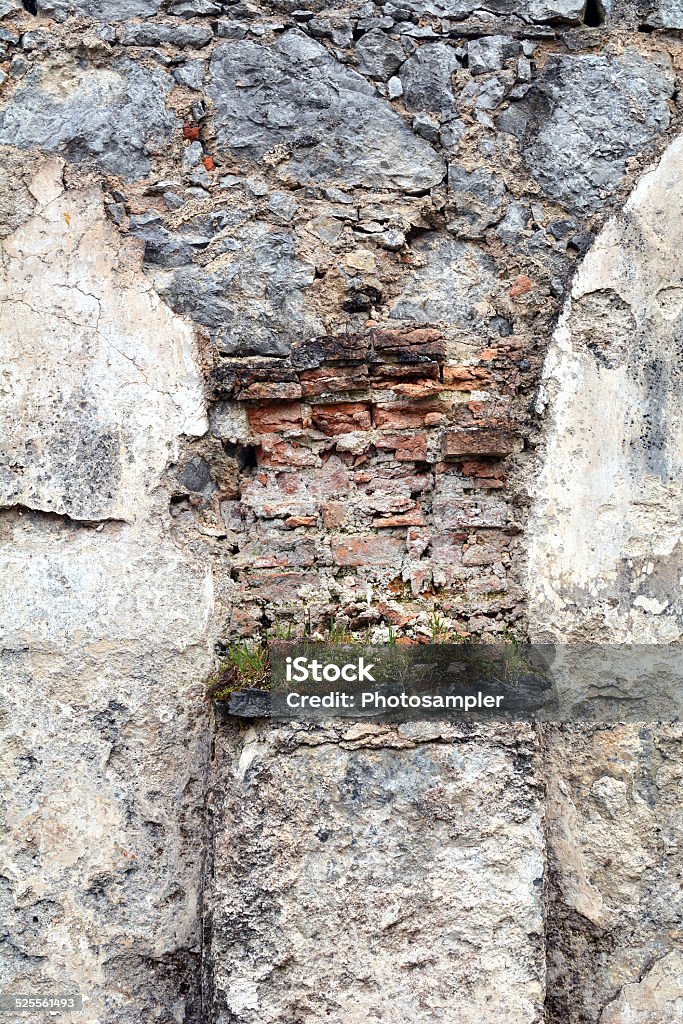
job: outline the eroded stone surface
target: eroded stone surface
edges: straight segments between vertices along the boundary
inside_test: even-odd
[[[282,35],[271,48],[245,40],[217,47],[211,59],[211,83],[207,91],[214,102],[220,147],[259,161],[278,145],[285,146],[286,161],[278,168],[281,176],[304,183],[323,182],[383,188],[390,184],[413,192],[438,184],[445,172],[442,160],[427,144],[416,138],[388,105],[377,98],[363,77],[333,60],[323,46],[295,29]]]
[[[5,490],[0,521],[0,612],[2,652],[0,711],[3,843],[0,855],[0,987],[3,991],[82,992],[86,1024],[143,1020],[199,1022],[199,911],[203,841],[202,812],[207,739],[203,684],[211,662],[208,644],[213,597],[210,571],[200,551],[182,550],[170,537],[162,478],[183,432],[202,433],[206,425],[197,355],[190,326],[163,306],[141,272],[139,248],[121,240],[104,216],[99,190],[64,188],[61,161],[30,159],[14,163],[17,196],[34,210],[6,239],[4,258],[10,297],[3,302],[4,338],[12,356],[5,371]]]
[[[683,439],[679,330],[683,311],[683,284],[678,256],[683,240],[683,219],[680,213],[683,140],[671,145],[655,170],[644,176],[622,212],[608,224],[581,267],[547,357],[543,398],[549,421],[547,446],[537,490],[535,519],[531,527],[529,588],[532,625],[537,634],[654,642],[680,638],[682,609],[678,595],[681,564],[680,486]]]
[[[221,729],[217,752],[214,884],[211,897],[213,978],[211,1022],[288,1022],[303,1013],[309,1021],[390,1020],[400,1010],[401,1021],[425,1024],[467,1024],[500,1018],[518,1024],[540,1022],[543,982],[540,809],[528,756],[535,744],[526,727],[503,738],[466,742],[441,727],[412,725],[393,730],[353,725],[342,734],[334,730],[285,728]]]
[[[171,77],[158,69],[150,70],[122,56],[107,67],[88,66],[66,58],[40,63],[15,89],[4,109],[0,111],[0,144],[11,145],[26,149],[39,148],[58,153],[70,160],[95,164],[103,171],[129,179],[145,176],[151,168],[150,155],[165,145],[176,122],[174,116],[166,110],[165,100],[173,84]]]
[[[519,107],[516,117],[523,111],[525,120],[519,123],[524,135],[523,158],[529,171],[549,196],[577,210],[596,211],[622,181],[629,157],[646,149],[669,124],[670,110],[667,102],[674,90],[674,79],[667,59],[653,62],[632,49],[618,56],[553,57],[548,61],[537,86]]]
[[[643,725],[593,731],[575,728],[552,733],[546,754],[549,782],[547,814],[550,876],[551,880],[548,943],[548,1019],[559,1024],[652,1024],[656,1021],[680,1021],[683,1010],[683,962],[680,931],[683,903],[678,875],[682,834],[680,814],[683,732],[678,724],[667,728]]]
[[[154,490],[168,461],[177,455],[179,435],[202,435],[207,425],[201,386],[194,362],[194,340],[191,327],[168,311],[139,270],[139,253],[133,244],[125,245],[104,216],[99,189],[67,193],[62,183],[60,160],[45,161],[29,187],[36,204],[32,217],[4,240],[3,302],[0,314],[3,374],[3,440],[0,444],[0,503],[67,515],[76,520],[134,519],[149,509]]]

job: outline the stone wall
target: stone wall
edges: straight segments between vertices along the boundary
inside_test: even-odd
[[[120,1021],[389,1020],[488,1021],[658,1022],[680,1013],[680,942],[675,874],[679,732],[668,730],[450,732],[273,730],[212,723],[203,693],[217,653],[237,638],[347,630],[372,640],[516,637],[669,641],[680,634],[678,345],[681,37],[683,10],[674,2],[414,1],[332,8],[206,0],[0,0],[0,132],[4,299],[0,491],[3,588],[1,987],[78,985],[87,997],[86,1024]],[[351,927],[354,947],[335,965],[313,951],[335,948]],[[391,986],[371,972],[382,962],[404,964]],[[368,896],[386,891],[377,922]]]

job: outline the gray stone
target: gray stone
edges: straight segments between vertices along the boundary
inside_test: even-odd
[[[674,80],[670,64],[662,56],[656,63],[632,49],[617,56],[554,56],[549,59],[540,78],[520,104],[518,113],[524,116],[516,123],[506,122],[522,142],[522,157],[530,173],[550,197],[565,204],[569,209],[588,212],[597,211],[620,185],[629,157],[648,150],[669,124],[671,116],[668,101],[673,94]]]
[[[413,247],[422,264],[408,280],[391,309],[391,317],[421,325],[436,324],[445,326],[453,335],[471,339],[478,335],[485,336],[485,323],[481,311],[482,303],[493,301],[499,292],[495,264],[474,245],[447,237],[427,238],[414,242]]]
[[[645,24],[655,27],[681,30],[683,27],[683,0],[656,0],[651,11],[644,20]]]
[[[517,201],[511,201],[505,215],[496,229],[496,234],[506,244],[517,244],[526,236],[530,214],[529,207]]]
[[[168,13],[175,16],[189,18],[199,16],[207,16],[216,15],[221,13],[221,7],[210,0],[179,0],[179,2],[172,3],[168,8]]]
[[[453,48],[443,43],[425,44],[411,57],[406,61],[401,69],[400,76],[403,85],[405,106],[412,111],[427,111],[441,114],[446,117],[455,115],[455,103],[451,81],[452,76],[461,66]]]
[[[506,61],[517,56],[519,49],[519,43],[510,36],[496,35],[468,41],[467,47],[468,69],[472,75],[479,75],[487,72],[503,69]]]
[[[202,143],[198,141],[194,141],[185,147],[182,157],[182,163],[184,168],[189,169],[196,167],[200,162],[204,154]]]
[[[0,113],[0,143],[12,144],[24,149],[41,148],[62,154],[71,162],[94,163],[104,171],[130,180],[145,176],[151,168],[150,153],[167,145],[177,123],[174,115],[167,111],[165,102],[173,80],[159,69],[150,70],[122,56],[105,68],[99,67],[44,63],[33,69],[27,79],[17,87]]]
[[[0,0],[0,19],[3,19],[8,16],[19,12],[23,10],[22,4],[17,0]]]
[[[459,96],[459,104],[464,108],[473,107],[477,110],[493,110],[498,107],[505,97],[505,84],[500,76],[493,75],[484,79],[473,79],[463,88]]]
[[[285,222],[291,221],[296,215],[299,210],[299,206],[291,196],[285,193],[275,193],[269,198],[268,205],[268,209],[281,220]]]
[[[164,44],[180,47],[200,48],[208,44],[213,38],[212,30],[208,26],[200,25],[180,25],[172,23],[154,22],[149,22],[141,24],[132,24],[124,26],[118,33],[119,41],[124,45],[154,47]]]
[[[457,164],[451,162],[448,173],[448,228],[463,238],[481,238],[487,229],[501,219],[506,191],[503,179],[482,167],[469,172]]]
[[[206,69],[206,65],[204,61],[199,60],[187,62],[174,70],[173,76],[177,83],[197,91],[202,89],[203,81]]]
[[[439,0],[405,0],[405,8],[420,15],[428,14],[461,20],[472,14],[485,12],[506,17],[519,17],[528,21],[543,22],[563,22],[575,24],[581,21],[585,7],[585,0],[523,0],[519,2],[513,0]]]
[[[359,70],[362,74],[385,81],[390,78],[406,58],[406,54],[399,40],[388,35],[378,28],[364,34],[356,44],[354,50],[360,59]]]
[[[154,212],[140,215],[133,215],[130,219],[130,233],[141,240],[145,244],[144,257],[146,263],[162,265],[168,267],[178,267],[192,262],[193,248],[186,240],[171,232],[164,226],[160,215]]]
[[[213,784],[213,886],[205,905],[212,939],[211,1020],[241,1024],[287,1024],[305,1017],[307,1024],[382,1020],[413,1024],[479,1024],[483,1021],[530,1024],[541,1019],[543,992],[543,865],[538,782],[528,763],[534,740],[527,726],[504,738],[469,740],[444,726],[384,728],[371,725],[336,729],[239,725],[227,718],[218,728]]]
[[[248,26],[243,24],[227,20],[219,20],[216,24],[216,33],[220,38],[237,39],[242,39],[246,37],[248,30]]]
[[[335,62],[322,45],[291,29],[269,47],[246,41],[216,47],[211,60],[211,82],[207,91],[213,101],[219,146],[257,161],[279,143],[291,149],[291,159],[277,166],[277,173],[288,180],[310,183],[401,187],[407,191],[419,191],[439,183],[445,171],[442,161],[426,144],[418,140],[390,106],[375,96],[365,78]]]
[[[306,304],[306,290],[314,280],[315,267],[297,256],[291,232],[259,222],[252,222],[234,233],[239,247],[233,254],[228,265],[222,257],[220,270],[208,267],[188,267],[177,271],[168,282],[160,285],[161,294],[175,311],[190,314],[195,321],[209,328],[220,351],[229,354],[286,355],[295,338],[323,332],[322,327]]]
[[[162,0],[36,0],[39,13],[50,14],[62,12],[75,15],[85,15],[100,21],[111,23],[124,22],[136,17],[148,17],[153,15],[158,11]]]
[[[387,85],[388,89],[388,97],[393,100],[399,98],[403,93],[403,87],[400,78],[393,76],[388,81]]]
[[[440,125],[438,120],[429,114],[421,113],[414,116],[412,124],[414,132],[432,143],[437,144],[440,138]]]

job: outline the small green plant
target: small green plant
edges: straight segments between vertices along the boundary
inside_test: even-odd
[[[271,631],[265,629],[265,643],[274,642],[286,642],[293,640],[293,625],[291,621],[285,624],[276,621]]]
[[[450,635],[445,620],[441,617],[435,608],[428,619],[428,623],[431,633],[432,643],[443,642],[448,642]]]
[[[207,693],[214,700],[225,699],[232,693],[245,688],[262,689],[266,687],[269,669],[269,653],[266,644],[258,644],[250,646],[245,640],[228,648],[216,671],[209,681]]]
[[[333,644],[345,645],[354,643],[354,637],[346,626],[330,621],[326,642]]]
[[[396,634],[392,625],[389,625],[388,630],[388,637],[387,641],[388,645],[396,645]]]

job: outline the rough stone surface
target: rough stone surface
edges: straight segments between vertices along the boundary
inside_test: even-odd
[[[683,220],[679,213],[683,143],[679,139],[670,146],[656,169],[644,176],[623,210],[604,229],[581,267],[547,356],[541,402],[548,405],[547,447],[537,487],[529,557],[530,620],[536,634],[656,642],[679,639],[683,614],[676,585],[681,571],[680,501],[681,448],[679,325],[683,310],[683,287],[677,255],[683,242]]]
[[[543,985],[540,806],[527,759],[535,740],[526,727],[509,736],[469,742],[441,727],[412,725],[395,730],[356,725],[344,730],[255,729],[222,731],[215,768],[214,886],[211,897],[214,958],[209,1021],[217,1022],[288,1021],[303,1013],[309,1021],[391,1019],[399,1006],[403,1022],[470,1024],[500,1018],[518,1024],[540,1022]]]
[[[144,176],[152,166],[148,154],[158,150],[167,142],[176,119],[165,108],[165,99],[173,83],[167,74],[157,69],[149,70],[125,58],[120,58],[107,68],[85,67],[75,64],[65,67],[62,62],[38,66],[18,85],[0,116],[0,144],[10,144],[25,149],[39,147],[62,155],[70,160],[96,164],[103,171],[129,179]]]
[[[521,106],[525,113],[523,158],[529,171],[549,196],[576,210],[596,211],[621,182],[628,158],[645,149],[670,122],[668,101],[675,85],[667,58],[655,63],[630,49],[619,56],[582,56],[576,59],[559,56],[549,60],[538,83]]]
[[[1,590],[2,688],[0,711],[3,840],[0,867],[2,912],[0,989],[84,993],[86,1021],[200,1020],[198,994],[203,775],[206,761],[206,726],[199,682],[209,667],[208,634],[212,590],[209,567],[174,544],[158,502],[162,474],[177,453],[180,434],[202,434],[206,425],[194,340],[189,326],[162,305],[142,274],[139,250],[123,241],[105,218],[98,189],[65,189],[61,160],[16,162],[15,175],[32,198],[33,212],[5,241],[4,270],[10,298],[3,303],[4,335],[10,361],[5,364],[3,506],[0,529]]]
[[[681,49],[674,4],[561,0],[431,0],[333,9],[191,0],[106,0],[0,4],[1,230],[7,279],[3,506],[0,517],[4,646],[1,766],[5,840],[0,871],[0,986],[80,987],[86,998],[85,1024],[346,1020],[633,1024],[680,1017],[678,732],[649,726],[611,731],[514,729],[453,733],[242,729],[210,720],[203,697],[210,671],[232,643],[285,633],[405,642],[522,637],[679,640],[679,335]],[[205,817],[207,752],[216,743],[212,798]],[[670,145],[658,172],[642,176]]]
[[[328,181],[382,188],[389,184],[415,192],[439,183],[444,173],[442,161],[426,144],[416,139],[390,107],[377,98],[361,76],[337,63],[320,44],[296,30],[285,33],[271,48],[245,40],[216,48],[211,61],[211,82],[208,91],[215,105],[219,144],[224,148],[259,161],[277,145],[284,145],[291,155],[279,170],[282,176],[305,183]],[[251,87],[239,84],[246,77]]]
[[[548,963],[549,1021],[570,1024],[649,1024],[656,1021],[680,1021],[683,1010],[683,959],[680,931],[683,902],[678,874],[678,853],[683,839],[680,814],[683,733],[679,724],[670,727],[632,726],[597,731],[568,729],[553,733],[548,739],[547,768],[550,781],[547,814],[552,911],[548,936]]]

